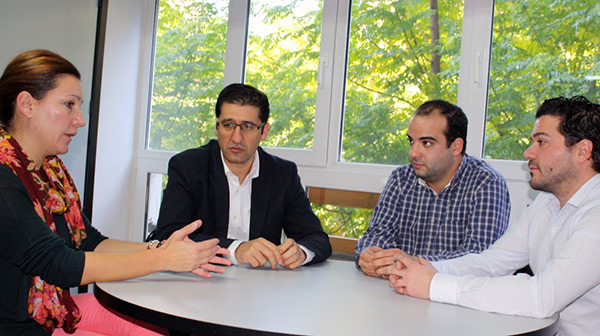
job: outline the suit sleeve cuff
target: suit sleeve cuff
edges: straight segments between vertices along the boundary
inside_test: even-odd
[[[457,304],[457,298],[458,288],[460,280],[460,276],[450,275],[437,272],[434,276],[431,282],[430,287],[430,300],[433,301],[452,304]]]

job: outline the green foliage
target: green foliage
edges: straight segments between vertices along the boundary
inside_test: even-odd
[[[373,210],[369,209],[354,208],[328,205],[312,204],[312,208],[314,212],[321,221],[324,230],[328,235],[337,236],[341,236],[351,238],[361,238],[368,226]]]
[[[222,8],[227,6],[228,1],[201,2],[161,1],[157,31],[151,121],[150,126],[149,147],[153,149],[178,151],[202,145],[215,136],[214,104],[223,84],[225,45],[227,25],[227,14]]]
[[[248,52],[246,74],[246,83],[258,87],[269,96],[271,107],[271,130],[267,139],[262,143],[264,146],[306,149],[312,148],[313,140],[317,85],[317,77],[321,23],[322,1],[306,0],[302,2],[296,1],[286,1],[285,6],[266,1],[252,1],[248,43]]]
[[[350,162],[373,163],[398,165],[408,162],[408,143],[406,137],[409,119],[418,105],[428,100],[438,98],[456,102],[458,74],[458,60],[460,53],[460,26],[462,18],[462,1],[454,0],[439,2],[439,21],[434,22],[439,29],[440,41],[432,41],[431,15],[436,13],[429,8],[429,2],[419,0],[387,1],[353,1],[348,64],[342,159]],[[432,68],[432,53],[440,55],[440,71],[436,73]]]
[[[598,80],[586,80],[586,76],[600,76],[600,34],[600,3],[596,0],[576,1],[545,0],[521,1],[497,0],[495,8],[492,59],[487,119],[485,155],[492,158],[522,160],[524,151],[529,145],[529,138],[532,127],[536,109],[545,99],[558,96],[583,95],[593,101],[599,101]]]

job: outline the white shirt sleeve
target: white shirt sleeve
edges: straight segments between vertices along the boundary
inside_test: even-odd
[[[301,249],[305,252],[306,256],[306,258],[302,265],[305,265],[314,259],[315,253],[310,250],[302,245],[300,244],[298,244]]]
[[[229,254],[227,257],[232,263],[234,265],[240,264],[239,263],[235,256],[235,252],[241,243],[244,243],[244,241],[240,240],[234,240],[229,246],[228,248]]]
[[[453,304],[457,304],[457,297],[458,287],[460,280],[461,276],[452,275],[438,272],[434,276],[431,283],[430,288],[430,299],[433,301],[446,303]]]
[[[538,198],[508,230],[503,237],[480,255],[468,255],[457,259],[434,263],[434,267],[441,272],[450,274],[436,274],[431,282],[430,296],[433,301],[445,302],[485,311],[542,318],[550,316],[564,309],[575,301],[584,301],[576,304],[597,305],[589,302],[600,302],[600,289],[594,288],[600,284],[600,267],[595,267],[600,259],[600,202],[586,200],[581,204],[572,205],[568,203],[561,209],[552,210],[553,205],[551,197],[547,193]],[[536,275],[532,277],[526,274],[512,275],[513,271],[525,265],[528,261]],[[583,294],[587,296],[586,300],[579,300]]]

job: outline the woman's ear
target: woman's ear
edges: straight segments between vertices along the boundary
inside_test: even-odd
[[[15,113],[22,113],[25,117],[30,118],[33,116],[33,112],[35,104],[37,100],[27,91],[22,91],[17,95],[15,107],[16,108]]]

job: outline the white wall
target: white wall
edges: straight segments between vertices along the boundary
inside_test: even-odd
[[[145,96],[139,86],[142,33],[145,26],[144,9],[148,0],[109,0],[102,79],[99,118],[94,190],[93,225],[109,237],[119,239],[140,240],[139,236],[132,236],[132,228],[143,227],[143,222],[132,223],[133,213],[135,154],[136,142],[135,132],[137,128],[136,118],[140,97]]]
[[[103,79],[100,106],[94,199],[93,224],[111,238],[132,239],[130,231],[144,223],[131,224],[132,212],[135,136],[138,100],[140,96],[138,74],[140,58],[141,33],[143,28],[143,10],[147,3],[151,4],[152,0],[111,0],[108,7],[108,22],[103,70]],[[48,49],[58,53],[72,62],[81,72],[84,97],[84,114],[89,122],[89,105],[95,46],[97,11],[97,0],[1,0],[0,5],[0,66],[2,70],[19,52],[39,48]],[[62,157],[74,178],[79,191],[83,196],[87,148],[88,126],[81,128],[69,147],[69,152]]]
[[[10,1],[2,0],[0,4],[0,67],[2,72],[7,64],[20,52],[32,49],[48,49],[57,53],[69,60],[77,67],[82,76],[82,84],[85,102],[83,108],[84,115],[89,121],[89,98],[91,94],[91,87],[96,30],[97,8],[97,0],[28,0]],[[82,196],[84,191],[85,166],[87,149],[88,125],[79,129],[78,134],[73,140],[69,147],[69,152],[62,156]]]

